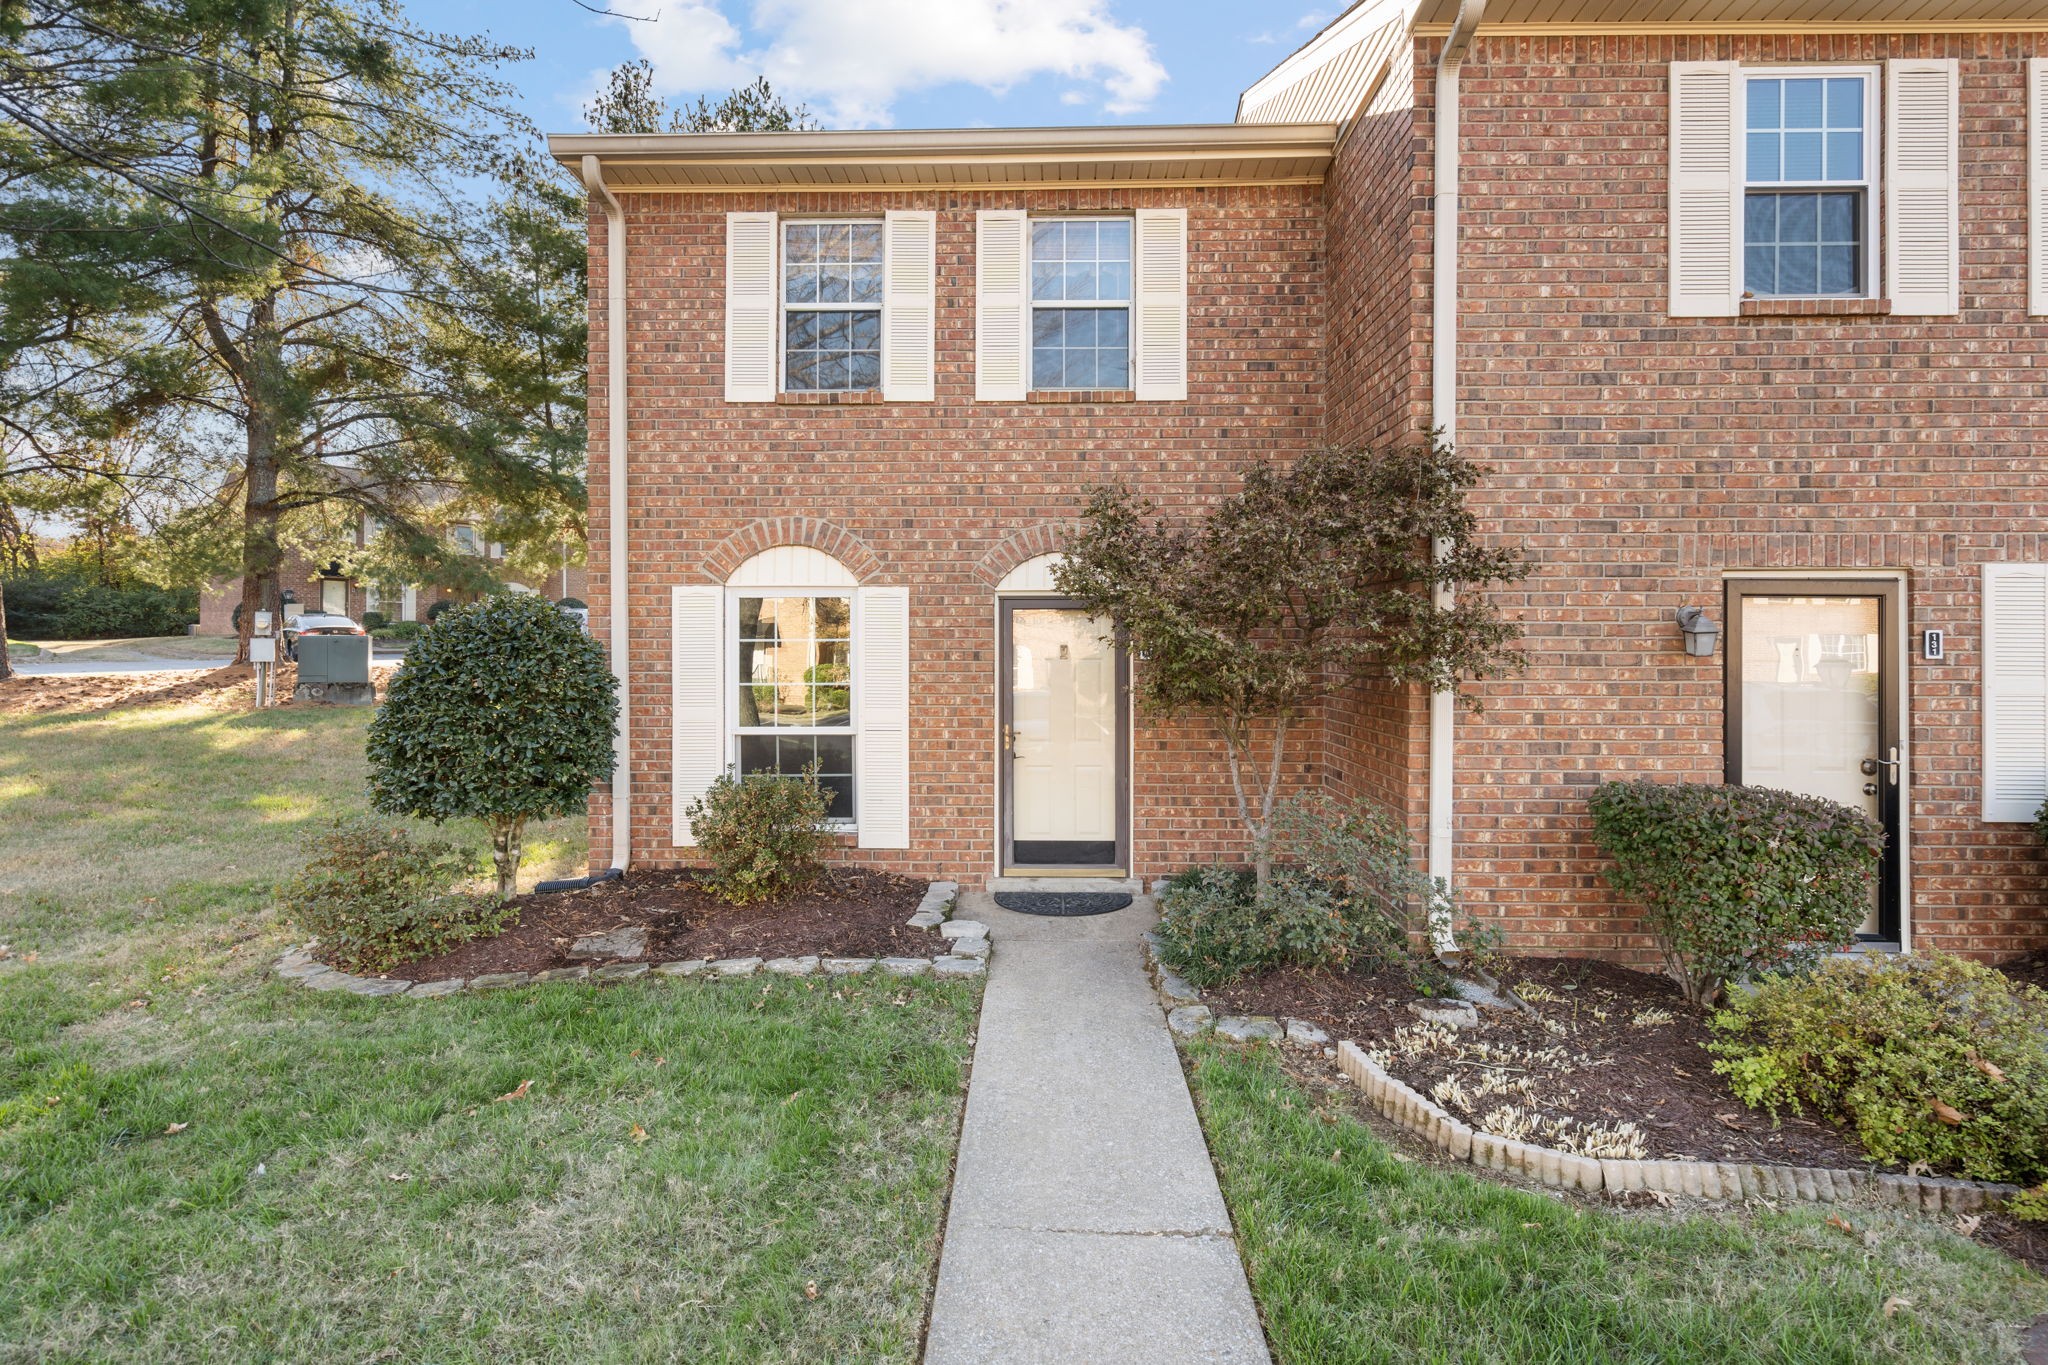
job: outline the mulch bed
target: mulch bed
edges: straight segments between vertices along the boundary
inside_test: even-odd
[[[1999,964],[1999,970],[2014,981],[2032,985],[2048,991],[2048,949],[2042,949],[2026,956]]]
[[[594,960],[571,958],[567,951],[578,937],[636,925],[647,928],[646,961],[818,955],[850,957],[931,956],[942,941],[930,930],[910,928],[906,923],[927,890],[927,882],[864,869],[828,868],[802,890],[784,899],[736,907],[709,894],[692,871],[632,871],[623,879],[580,891],[525,895],[515,900],[516,918],[497,936],[473,941],[436,957],[404,964],[386,974],[399,979],[426,981],[509,972],[535,972]]]
[[[1506,1060],[1494,1071],[1505,1079],[1530,1078],[1529,1093],[1503,1093],[1476,1100],[1476,1114],[1445,1105],[1469,1121],[1506,1104],[1546,1120],[1572,1120],[1576,1126],[1638,1124],[1648,1157],[1844,1168],[1869,1164],[1850,1136],[1824,1124],[1785,1114],[1775,1128],[1768,1114],[1746,1110],[1713,1071],[1706,1026],[1667,979],[1605,963],[1579,959],[1518,958],[1505,964],[1500,977],[1528,999],[1536,1014],[1482,1009],[1480,1027],[1459,1033],[1459,1044],[1487,1044]],[[1290,968],[1204,993],[1231,1012],[1307,1019],[1363,1048],[1392,1048],[1395,1032],[1419,1023],[1406,1007],[1417,995],[1406,973],[1398,968],[1374,973],[1314,972]],[[1453,1055],[1398,1053],[1388,1070],[1426,1096],[1439,1081],[1455,1079],[1469,1091],[1488,1068]],[[1527,1139],[1556,1147],[1539,1129]]]

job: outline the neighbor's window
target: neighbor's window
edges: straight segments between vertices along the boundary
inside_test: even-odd
[[[855,812],[852,715],[851,595],[789,594],[737,597],[737,658],[735,725],[739,769],[742,774],[796,777],[815,762],[831,820],[851,822]]]
[[[792,220],[783,225],[784,389],[788,391],[854,391],[879,389],[883,290],[883,224],[878,221],[825,222]]]
[[[1132,278],[1132,222],[1128,219],[1050,219],[1031,223],[1032,389],[1124,389],[1130,387],[1130,337]]]
[[[1867,292],[1873,271],[1872,230],[1874,189],[1873,78],[1865,73],[1752,75],[1746,77],[1745,291],[1756,297],[1855,296]]]

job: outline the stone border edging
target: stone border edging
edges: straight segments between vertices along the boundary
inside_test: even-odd
[[[991,948],[986,926],[974,921],[951,921],[946,917],[958,899],[957,882],[932,882],[907,924],[915,928],[934,929],[949,942],[949,951],[929,957],[848,958],[808,955],[764,960],[758,957],[654,963],[618,961],[595,967],[582,965],[531,972],[489,973],[474,977],[421,982],[350,974],[320,963],[311,956],[310,943],[286,952],[275,965],[276,974],[312,990],[339,990],[362,996],[419,999],[569,981],[625,981],[649,976],[718,978],[768,975],[856,975],[878,970],[891,976],[982,977]]]
[[[1859,1197],[1922,1212],[1966,1213],[1997,1206],[2022,1191],[2018,1185],[1891,1173],[1698,1161],[1591,1158],[1485,1133],[1467,1124],[1381,1068],[1356,1044],[1346,1039],[1325,1053],[1388,1121],[1455,1158],[1486,1169],[1518,1173],[1554,1187],[1615,1194],[1642,1191],[1716,1199],[1769,1198],[1800,1202],[1840,1202]],[[1186,1037],[1212,1030],[1240,1042],[1279,1041],[1283,1030],[1270,1018],[1216,1019],[1197,991],[1158,960],[1156,936],[1147,934],[1144,946],[1147,963],[1157,974],[1157,991],[1172,1031]],[[1321,1030],[1297,1020],[1285,1020],[1286,1041],[1317,1047],[1328,1040]]]

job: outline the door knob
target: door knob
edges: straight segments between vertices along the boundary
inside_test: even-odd
[[[1863,794],[1867,796],[1875,796],[1879,794],[1879,787],[1877,783],[1873,781],[1864,783],[1862,787]]]

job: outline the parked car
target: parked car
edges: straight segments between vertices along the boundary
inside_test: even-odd
[[[322,613],[304,613],[297,617],[288,619],[284,627],[284,651],[287,659],[296,661],[298,656],[297,641],[303,635],[363,635],[368,634],[361,625],[346,615]]]

